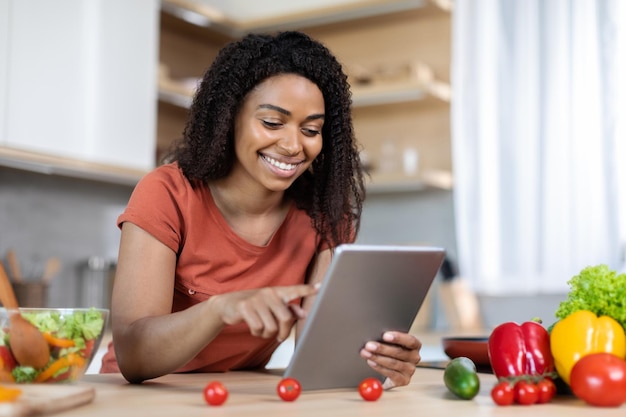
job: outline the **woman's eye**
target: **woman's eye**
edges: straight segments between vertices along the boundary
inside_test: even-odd
[[[273,121],[261,119],[262,124],[269,129],[276,130],[281,129],[284,125],[284,123],[279,121]],[[305,136],[310,137],[314,137],[321,134],[321,130],[313,128],[301,127],[301,131]]]
[[[281,127],[282,125],[281,123],[268,121],[269,120],[262,120],[263,125],[271,129],[277,129]]]
[[[319,135],[321,131],[317,130],[308,128],[303,128],[302,130],[303,134],[309,137],[313,137]]]

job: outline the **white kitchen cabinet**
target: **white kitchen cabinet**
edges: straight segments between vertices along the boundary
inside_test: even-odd
[[[42,158],[60,170],[86,170],[97,177],[98,171],[113,172],[117,169],[141,173],[154,167],[155,162],[158,41],[160,1],[156,0],[129,1],[125,0],[0,0],[0,52],[5,59],[0,60],[0,158],[4,165],[10,165],[13,158],[37,167]]]
[[[6,100],[4,99],[8,87],[7,78],[7,73],[8,63],[6,58],[8,54],[9,12],[9,0],[0,0],[0,145],[4,137],[6,114]]]

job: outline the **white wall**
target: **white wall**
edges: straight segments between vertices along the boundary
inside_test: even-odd
[[[13,248],[20,259],[23,275],[30,275],[31,271],[41,271],[44,261],[51,256],[59,257],[62,262],[62,270],[53,280],[49,290],[48,304],[52,307],[79,307],[77,289],[80,276],[79,265],[92,255],[116,258],[120,232],[114,223],[127,202],[133,188],[89,181],[40,174],[0,167],[0,256],[3,260],[8,249]]]
[[[363,243],[398,244],[424,244],[444,247],[450,257],[456,258],[456,241],[455,237],[453,195],[451,191],[431,189],[423,191],[368,193],[364,207],[362,226],[358,240]]]

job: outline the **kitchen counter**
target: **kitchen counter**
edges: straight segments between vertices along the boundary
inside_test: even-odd
[[[130,385],[118,374],[87,375],[79,385],[93,386],[96,391],[95,400],[90,404],[54,415],[57,416],[73,416],[108,417],[113,415],[121,417],[152,416],[184,416],[188,417],[213,415],[226,416],[317,416],[321,415],[344,416],[403,416],[420,415],[432,417],[458,415],[466,417],[479,416],[509,416],[532,415],[536,417],[547,416],[596,416],[625,416],[626,406],[615,408],[598,408],[589,406],[573,397],[558,397],[548,404],[540,405],[497,407],[488,394],[496,379],[492,374],[480,374],[481,388],[479,395],[471,401],[457,399],[448,392],[443,382],[443,373],[441,369],[418,368],[410,385],[386,391],[377,402],[367,402],[361,399],[356,389],[340,389],[321,391],[306,391],[293,403],[282,402],[274,391],[280,377],[279,371],[255,372],[235,372],[216,374],[174,374],[148,381],[140,385]],[[208,406],[203,400],[202,389],[210,380],[220,380],[230,390],[230,396],[224,405],[217,407]]]
[[[448,336],[454,336],[458,337],[463,336],[472,337],[489,335],[489,330],[483,330],[456,331],[452,333],[446,331],[439,332],[428,330],[419,329],[414,332],[423,344],[420,353],[423,361],[431,362],[447,360],[448,358],[442,349],[441,338]],[[267,366],[272,369],[282,369],[287,367],[294,351],[295,339],[293,331],[289,338],[287,339],[278,347]],[[108,345],[112,338],[111,332],[107,331],[104,335],[100,347],[87,371],[87,374],[98,374],[101,366],[101,360],[107,349]]]

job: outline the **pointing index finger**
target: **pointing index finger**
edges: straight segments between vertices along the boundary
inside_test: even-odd
[[[303,297],[312,295],[316,294],[319,290],[320,286],[319,284],[311,285],[305,284],[286,287],[284,287],[284,291],[281,296],[282,299],[285,304],[288,304],[294,301]]]

